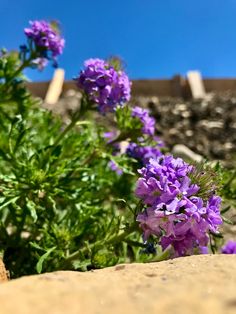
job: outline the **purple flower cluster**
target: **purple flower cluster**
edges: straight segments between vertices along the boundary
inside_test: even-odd
[[[192,254],[196,252],[201,253],[205,251],[209,240],[208,232],[218,233],[218,227],[222,222],[219,209],[222,198],[211,193],[207,199],[202,199],[199,195],[201,191],[200,186],[192,182],[190,178],[195,168],[186,163],[180,158],[176,158],[164,155],[156,159],[151,159],[147,165],[138,171],[142,175],[138,180],[136,188],[136,194],[143,202],[146,210],[138,215],[137,219],[144,233],[144,239],[146,242],[150,235],[154,235],[158,237],[163,250],[171,246],[174,251],[173,257],[188,255]]]
[[[155,129],[155,119],[149,115],[149,111],[140,107],[136,106],[137,107],[132,108],[132,116],[138,118],[141,122],[143,126],[142,129],[142,133],[145,134],[150,135],[154,135]]]
[[[141,131],[143,135],[147,135],[150,144],[146,144],[143,137],[137,139],[137,142],[130,142],[126,150],[126,154],[131,157],[135,159],[143,166],[148,162],[150,158],[156,159],[162,155],[160,148],[164,146],[164,144],[158,137],[154,136],[155,130],[155,119],[149,115],[149,110],[137,106],[133,108],[132,107],[131,116],[136,118],[140,120],[142,127]]]
[[[157,137],[152,138],[155,142],[155,146],[147,145],[143,146],[142,144],[142,140],[140,140],[139,144],[133,142],[129,143],[129,144],[126,150],[126,154],[131,157],[137,160],[141,165],[142,166],[146,165],[149,161],[151,159],[155,159],[158,157],[162,156],[162,154],[160,150],[160,148],[164,146],[163,142]]]
[[[76,79],[78,87],[86,93],[90,101],[91,101],[99,105],[99,109],[101,113],[105,113],[113,110],[118,105],[122,105],[126,102],[130,100],[131,83],[128,78],[128,77],[123,71],[119,70],[118,71],[107,62],[103,60],[99,59],[90,59],[84,62],[85,69],[81,71],[79,76]]]
[[[33,42],[36,48],[39,57],[35,59],[37,64],[38,62],[42,68],[45,66],[47,60],[52,59],[55,61],[57,56],[62,54],[65,43],[65,40],[61,37],[59,33],[53,25],[48,22],[43,20],[39,21],[30,21],[31,28],[25,28],[24,31],[25,35]]]
[[[222,249],[223,250],[221,250],[223,254],[236,254],[236,241],[230,240],[229,240]]]

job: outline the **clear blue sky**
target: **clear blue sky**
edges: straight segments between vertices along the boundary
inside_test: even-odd
[[[12,49],[24,42],[23,28],[27,26],[29,20],[38,19],[58,19],[61,23],[64,36],[66,40],[66,46],[63,56],[59,58],[59,63],[66,71],[66,78],[70,79],[77,74],[84,60],[93,57],[105,58],[112,55],[118,55],[124,59],[127,65],[127,71],[131,78],[151,78],[170,77],[176,73],[184,74],[191,69],[199,69],[205,77],[236,77],[236,0],[150,0],[41,0],[37,1],[29,0],[0,0],[0,45]],[[27,73],[33,80],[45,80],[51,77],[53,70],[49,67],[42,73],[31,71]]]

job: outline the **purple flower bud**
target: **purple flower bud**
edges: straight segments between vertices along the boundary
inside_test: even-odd
[[[160,149],[162,146],[157,142],[156,146],[144,146],[140,145],[143,143],[138,144],[131,142],[128,146],[126,150],[126,154],[131,157],[139,161],[142,166],[146,164],[151,158],[154,159],[161,156],[162,154],[160,150]]]
[[[154,135],[155,129],[155,122],[156,122],[154,118],[149,116],[149,111],[140,107],[136,106],[137,107],[132,108],[132,116],[138,118],[141,122],[143,126],[142,129],[143,134],[152,135]]]
[[[34,59],[32,63],[32,67],[36,66],[35,67],[37,68],[39,68],[37,69],[41,71],[47,66],[48,62],[48,59],[44,58],[38,58]]]
[[[222,250],[221,250],[223,254],[236,254],[236,241],[230,240],[224,245],[226,246],[223,246]]]
[[[123,174],[123,170],[120,168],[119,167],[114,161],[110,161],[108,164],[108,165],[112,171],[116,172],[117,175],[120,176]]]

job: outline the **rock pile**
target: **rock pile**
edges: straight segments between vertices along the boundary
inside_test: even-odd
[[[157,121],[157,127],[167,144],[172,147],[176,144],[184,144],[193,151],[211,160],[225,160],[228,164],[232,164],[232,160],[236,158],[236,94],[229,92],[218,94],[213,94],[203,100],[186,100],[174,98],[138,97],[133,101],[142,106],[148,106],[152,111]]]

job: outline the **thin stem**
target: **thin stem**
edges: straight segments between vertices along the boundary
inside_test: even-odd
[[[55,150],[57,146],[69,131],[75,126],[78,121],[84,114],[89,108],[87,103],[84,95],[84,97],[82,97],[80,109],[76,112],[75,113],[71,121],[62,132],[62,133],[59,134],[54,143],[48,151],[43,160],[43,165],[44,167],[48,159]]]
[[[32,55],[29,59],[24,61],[21,65],[13,74],[10,78],[3,86],[8,88],[10,84],[14,79],[16,77],[27,67],[28,67],[33,59]]]
[[[144,243],[140,243],[140,242],[127,239],[126,239],[123,241],[129,245],[136,247],[146,248],[144,247],[146,247]]]
[[[44,167],[50,157],[55,150],[57,146],[65,136],[75,125],[79,118],[80,114],[80,112],[78,112],[73,118],[71,121],[61,133],[59,134],[54,143],[50,148],[45,155],[43,159],[43,167]]]
[[[137,229],[137,224],[135,221],[131,226],[124,231],[118,235],[114,235],[114,236],[106,240],[102,240],[98,241],[89,247],[85,247],[73,253],[66,258],[64,262],[64,265],[68,265],[69,264],[80,257],[82,253],[83,254],[88,253],[88,251],[101,244],[106,245],[112,244],[113,245],[117,244],[121,242],[132,233]]]
[[[71,121],[63,131],[57,138],[54,143],[53,146],[55,148],[67,133],[75,126],[79,119],[83,116],[85,112],[88,108],[86,100],[84,95],[81,100],[81,102],[79,110],[76,112],[75,112],[74,116],[73,116]]]
[[[63,132],[59,134],[59,135],[56,139],[53,145],[53,146],[52,153],[56,147],[64,137],[75,125],[77,121],[77,119],[72,119],[72,120],[63,131]]]
[[[92,161],[97,154],[97,150],[95,148],[94,150],[85,160],[81,162],[80,166],[83,167]]]
[[[170,251],[171,250],[167,249],[160,254],[156,256],[152,259],[146,262],[149,263],[154,262],[158,262],[166,260],[170,258]]]
[[[15,76],[16,78],[25,68],[29,66],[31,61],[33,60],[31,59],[26,60],[23,64],[22,62],[22,64],[14,74],[13,73],[12,80]],[[8,82],[9,84],[9,81]]]
[[[119,236],[115,235],[106,241],[104,242],[107,244],[113,244],[113,245],[121,242],[128,236],[132,233],[137,229],[137,224],[135,221],[132,225],[120,234],[118,235]]]

